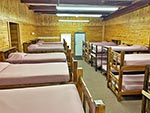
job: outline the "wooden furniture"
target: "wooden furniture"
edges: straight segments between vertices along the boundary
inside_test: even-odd
[[[117,46],[103,46],[102,49],[102,56],[107,56],[105,58],[101,57],[101,63],[102,61],[101,65],[102,64],[101,69],[104,73],[107,73],[107,69],[108,55],[108,51],[110,47],[112,50],[121,53],[119,52],[124,51],[125,54],[129,54],[138,53],[136,54],[140,53],[138,54],[143,53],[148,53],[148,48],[146,46],[136,45],[121,45]],[[105,63],[102,62],[107,62]]]
[[[4,50],[0,51],[0,61],[2,62],[7,61],[11,63],[39,63],[50,62],[54,62],[55,60],[55,62],[59,61],[57,62],[67,61],[69,65],[70,62],[71,54],[71,49],[70,51],[68,47],[65,53],[61,52],[47,53],[37,53],[39,54],[33,53],[28,53],[16,52],[16,48],[15,47],[11,47],[11,48]],[[12,54],[10,58],[8,60],[8,56],[11,54]],[[55,58],[52,57],[55,56]],[[41,54],[41,58],[40,56]],[[45,55],[47,56],[44,56]]]
[[[115,46],[121,43],[121,41],[119,40],[114,40],[110,42],[105,41],[94,43],[91,44],[91,66],[94,65],[95,66],[95,70],[96,72],[98,68],[101,69],[102,68],[102,64],[106,64],[107,59],[107,55],[104,54],[103,46]]]
[[[82,45],[83,43],[82,48],[83,46],[82,51],[83,55],[82,53],[82,58],[88,63],[90,63],[90,53],[91,55],[90,49],[91,51],[90,45],[88,41],[83,41]]]
[[[77,71],[78,63],[76,60],[72,60],[71,67],[68,66],[68,63],[63,62],[59,63],[46,63],[28,64],[8,64],[5,62],[3,66],[1,62],[2,69],[1,67],[1,71],[2,70],[0,73],[0,87],[1,89],[19,87],[36,86],[48,85],[59,84],[61,83],[62,84],[70,82],[76,82],[78,77],[77,76]],[[3,71],[2,67],[6,69]],[[12,72],[14,74],[8,74]],[[69,69],[69,68],[71,68],[70,72]],[[2,76],[5,75],[5,77]],[[19,71],[18,69],[19,67]]]
[[[144,84],[142,92],[142,106],[141,113],[150,113],[150,88],[149,90],[150,83],[149,79],[150,73],[150,65],[147,65],[145,71]]]
[[[117,97],[118,101],[121,101],[121,97],[124,95],[137,95],[141,94],[142,88],[143,88],[144,74],[135,74],[131,73],[130,75],[130,72],[137,71],[144,71],[145,67],[145,65],[127,65],[125,63],[124,56],[124,52],[122,51],[119,53],[114,51],[110,48],[109,47],[108,58],[108,63],[107,80],[107,87],[111,89]],[[123,73],[125,72],[129,72],[129,74],[127,75]],[[114,72],[115,70],[115,74]]]
[[[6,61],[6,58],[8,58],[8,55],[13,52],[16,52],[16,47],[11,47],[11,48],[4,50],[0,51],[0,60],[1,62]]]
[[[32,42],[31,41],[27,42],[24,42],[23,45],[23,51],[26,53],[42,53],[57,52],[66,52],[68,47],[67,48],[67,43],[64,39],[62,45],[59,44],[61,43],[56,42],[56,45],[55,42],[51,42],[51,45],[50,43],[45,45],[45,46],[40,45],[42,44],[35,43],[37,44],[32,44]]]
[[[91,95],[82,77],[83,75],[83,70],[82,68],[78,68],[77,74],[79,75],[77,82],[73,84],[69,83],[70,84],[65,84],[49,86],[24,88],[6,89],[0,90],[0,104],[3,105],[0,110],[1,113],[9,113],[11,112],[16,113],[20,112],[25,113],[29,112],[30,113],[32,112],[37,113],[62,113],[60,112],[67,113],[87,113],[86,110],[88,107],[90,113],[105,113],[105,105],[102,100],[94,100]],[[29,97],[31,98],[33,99],[29,99]],[[6,103],[8,104],[3,104]]]

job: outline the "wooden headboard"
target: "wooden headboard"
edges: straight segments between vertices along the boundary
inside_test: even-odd
[[[30,41],[28,42],[24,42],[23,45],[23,52],[27,53],[28,51],[28,46],[32,44],[32,42]]]
[[[4,50],[0,51],[0,60],[1,62],[5,61],[8,57],[9,54],[13,52],[16,52],[16,48],[15,47],[11,47],[11,48]]]
[[[121,44],[121,40],[116,40],[112,39],[112,42],[117,43],[115,44],[120,45]]]

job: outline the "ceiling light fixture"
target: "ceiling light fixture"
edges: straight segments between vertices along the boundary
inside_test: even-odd
[[[57,20],[60,22],[82,22],[86,23],[90,21],[88,20]]]
[[[103,15],[99,14],[67,14],[63,13],[65,14],[61,13],[63,14],[60,13],[55,14],[58,16],[65,16],[78,17],[101,17]]]
[[[78,5],[70,5],[72,6],[66,5],[58,5],[56,8],[57,10],[62,11],[70,10],[73,11],[114,11],[118,10],[118,7],[110,6],[96,6],[84,5],[86,6],[80,5],[82,6]]]

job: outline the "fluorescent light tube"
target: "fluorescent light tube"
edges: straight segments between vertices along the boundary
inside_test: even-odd
[[[59,10],[63,11],[64,9],[64,11],[68,10],[75,11],[114,11],[118,10],[118,7],[102,6],[94,6],[96,7],[92,6],[68,6],[62,5],[64,6],[57,6],[56,9]]]
[[[57,20],[60,22],[85,22],[85,23],[90,21],[88,20]]]
[[[99,14],[67,14],[63,13],[65,14],[61,13],[63,14],[58,13],[55,15],[60,16],[69,16],[74,17],[72,16],[79,17],[101,17],[103,15]]]

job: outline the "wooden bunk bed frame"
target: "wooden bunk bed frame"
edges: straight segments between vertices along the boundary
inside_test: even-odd
[[[144,83],[143,89],[142,92],[142,106],[141,113],[150,113],[150,88],[149,90],[150,86],[149,88],[150,84],[149,78],[150,74],[150,65],[147,65],[145,70]]]
[[[89,50],[91,50],[90,45],[88,41],[83,41],[82,45],[83,43],[82,48],[83,46],[82,51],[83,55],[82,53],[82,58],[88,63],[90,63],[90,57],[89,56],[91,51]]]
[[[127,71],[131,71],[135,70],[139,71],[143,71],[145,70],[145,66],[141,66],[139,65],[135,66],[135,65],[130,66],[124,65],[124,54],[125,54],[122,50],[121,53],[116,52],[114,51],[110,48],[109,47],[108,56],[108,63],[107,78],[107,87],[110,88],[117,97],[117,100],[120,101],[121,101],[121,97],[124,95],[137,95],[141,94],[141,90],[123,90],[122,86],[123,78],[123,74],[124,74],[123,72]],[[116,76],[112,71],[111,69],[117,70],[115,71],[118,72],[118,79]]]
[[[98,67],[97,61],[100,60],[101,64],[101,66],[98,68],[102,69],[102,66],[104,60],[108,61],[107,60],[104,56],[104,55],[108,53],[104,50],[103,51],[104,47],[102,45],[101,48],[101,52],[98,52],[98,45],[96,45],[96,50],[94,51],[92,51],[93,50],[93,46],[91,45],[90,49],[91,47],[91,53],[92,53],[91,56],[91,66],[92,66],[94,62],[95,66],[94,64],[95,68],[95,71],[97,71]],[[111,41],[118,45],[122,44],[121,43],[121,40],[114,40],[114,39]],[[100,56],[99,57],[99,55],[100,55]]]

